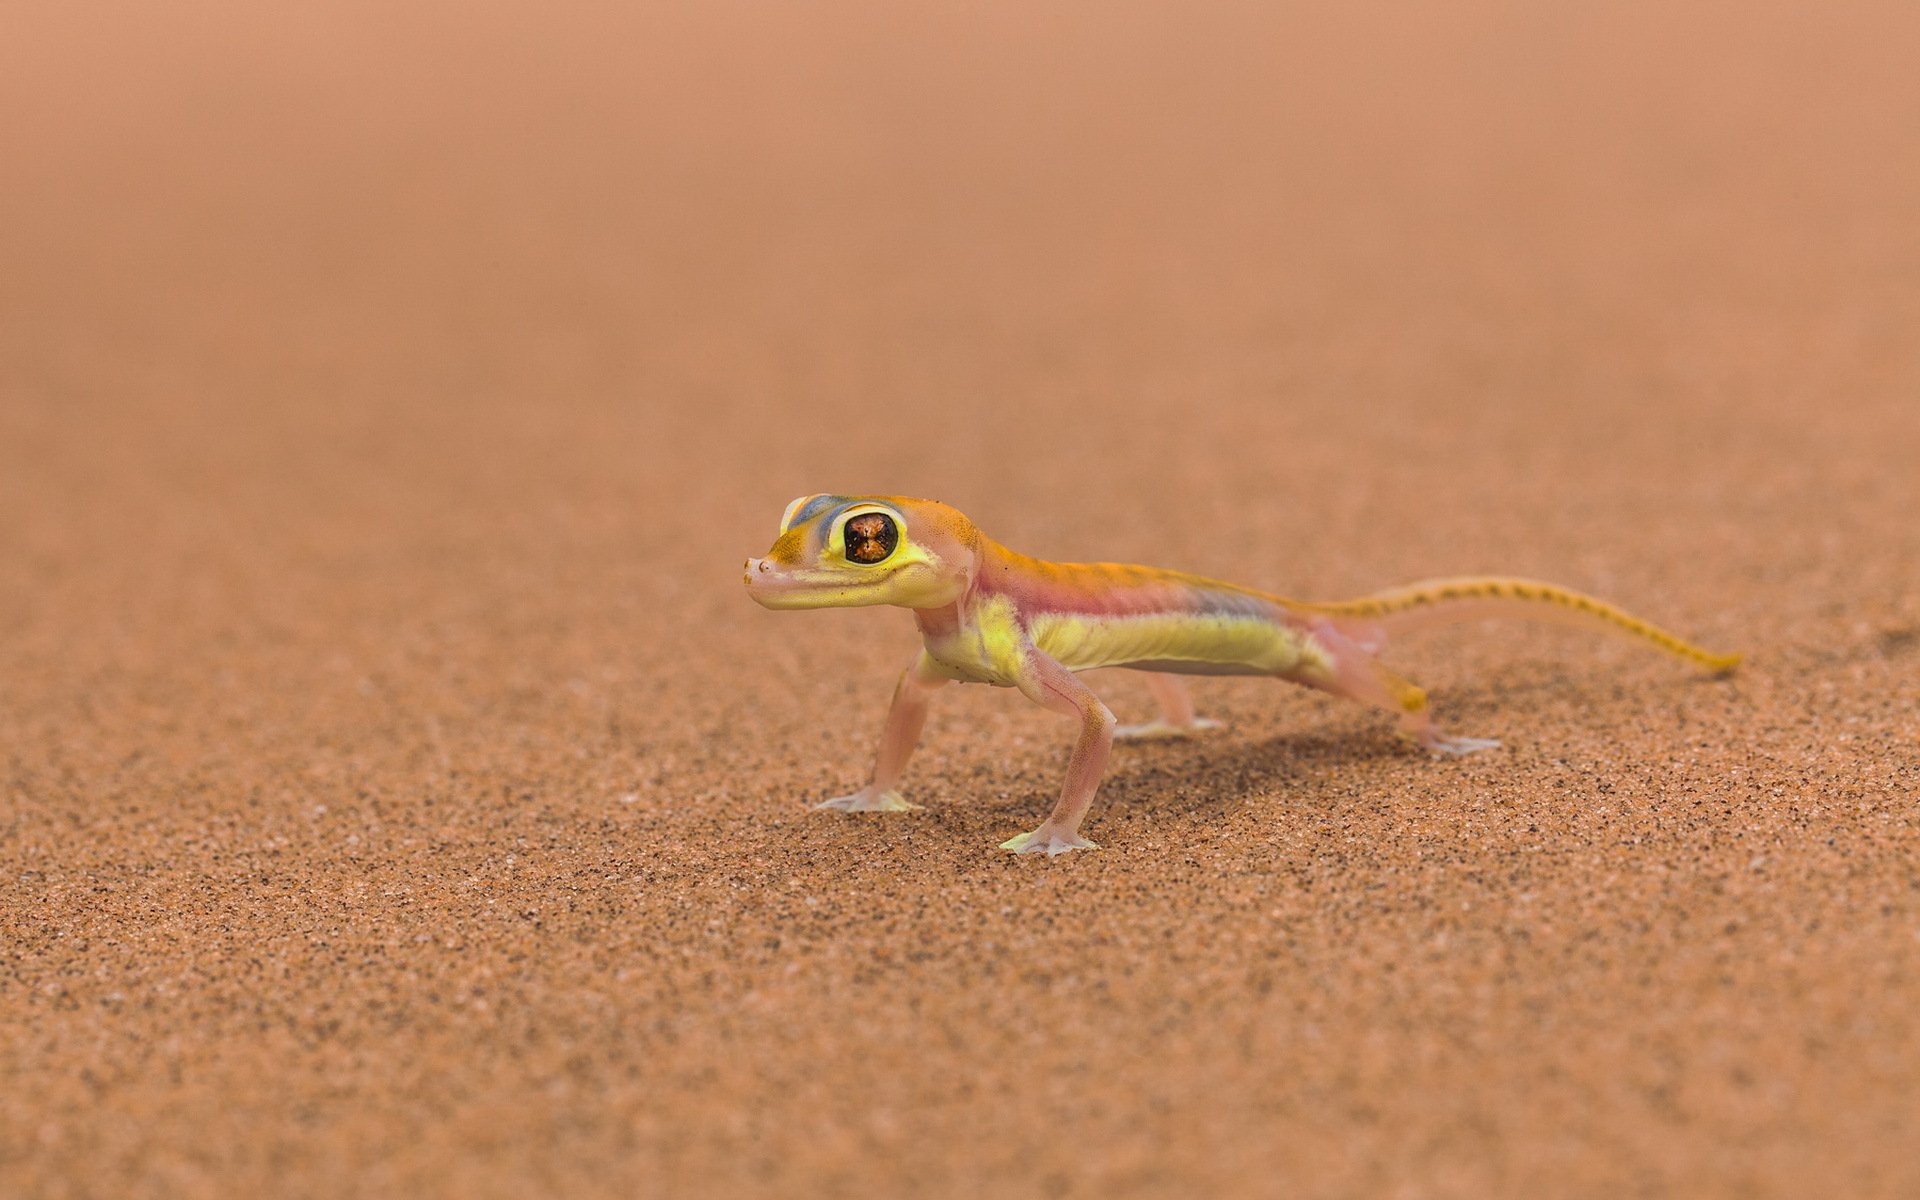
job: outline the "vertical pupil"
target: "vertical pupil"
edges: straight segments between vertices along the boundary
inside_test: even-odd
[[[846,555],[852,561],[865,564],[877,563],[888,557],[897,546],[898,534],[893,520],[884,514],[870,513],[851,518],[845,527]]]

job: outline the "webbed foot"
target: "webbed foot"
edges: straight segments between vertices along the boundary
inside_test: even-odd
[[[856,793],[827,800],[813,806],[815,810],[831,810],[847,812],[894,812],[917,811],[922,807],[906,800],[897,789],[879,791],[864,789]]]
[[[1115,741],[1137,741],[1185,738],[1199,733],[1223,728],[1222,722],[1209,718],[1195,718],[1190,724],[1178,725],[1159,720],[1116,727],[1113,737]]]
[[[1501,743],[1496,739],[1472,738],[1431,733],[1419,739],[1426,749],[1437,756],[1460,756],[1498,748]]]
[[[1020,835],[1002,843],[1000,848],[1020,854],[1029,853],[1046,853],[1049,857],[1077,849],[1099,849],[1098,844],[1081,836],[1077,832],[1060,830],[1044,822],[1037,830]]]

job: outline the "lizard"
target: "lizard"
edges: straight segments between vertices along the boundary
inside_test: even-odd
[[[923,644],[895,686],[870,780],[862,789],[814,806],[848,812],[895,812],[916,809],[896,787],[919,740],[932,694],[954,680],[1016,688],[1035,704],[1074,719],[1078,730],[1056,806],[1038,827],[1001,844],[1009,852],[1054,854],[1098,846],[1080,832],[1115,740],[1191,735],[1217,724],[1198,716],[1180,675],[1245,675],[1275,677],[1392,713],[1403,733],[1436,755],[1460,755],[1496,748],[1498,741],[1446,735],[1435,722],[1425,691],[1376,659],[1389,634],[1491,616],[1575,623],[1631,636],[1716,675],[1732,671],[1741,656],[1709,652],[1603,601],[1555,584],[1506,577],[1462,577],[1414,583],[1343,603],[1306,602],[1179,571],[1116,563],[1056,563],[1028,557],[990,539],[958,510],[941,502],[904,497],[817,494],[790,502],[768,554],[745,561],[744,581],[751,598],[770,610],[891,605],[912,610]],[[1160,715],[1145,724],[1123,726],[1078,673],[1108,666],[1146,672]]]

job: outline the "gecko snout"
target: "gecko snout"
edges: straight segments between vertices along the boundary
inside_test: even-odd
[[[779,575],[773,563],[767,558],[749,558],[745,560],[743,570],[743,583],[749,592],[757,599],[761,599],[766,592],[775,588],[779,580]]]
[[[770,558],[748,558],[744,563],[743,582],[750,597],[765,608],[802,608],[827,606],[832,601],[819,599],[820,583],[810,578],[808,572],[796,572]]]

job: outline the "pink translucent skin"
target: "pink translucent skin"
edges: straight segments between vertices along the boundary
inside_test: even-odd
[[[1031,701],[1078,720],[1080,731],[1073,748],[1059,801],[1050,815],[1037,829],[1003,843],[1001,847],[1019,853],[1044,853],[1050,856],[1072,849],[1097,848],[1097,844],[1081,836],[1078,831],[1098,787],[1114,739],[1115,719],[1105,705],[1071,672],[1043,654],[1035,654],[1031,674],[1020,679],[1019,688]]]
[[[870,783],[858,792],[824,801],[815,808],[853,812],[872,811],[910,811],[920,807],[906,801],[896,789],[899,781],[920,737],[932,694],[950,680],[930,673],[930,663],[922,656],[901,675],[887,715]]]

